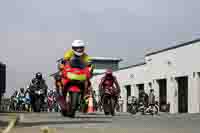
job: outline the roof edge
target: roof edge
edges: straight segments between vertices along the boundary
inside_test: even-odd
[[[174,49],[181,47],[182,47],[193,44],[193,43],[200,42],[200,38],[198,39],[197,39],[187,42],[177,45],[170,47],[162,49],[157,51],[151,52],[146,54],[145,56],[149,56],[157,54],[163,52]]]
[[[124,60],[120,58],[106,57],[91,57],[92,60],[103,60],[116,61],[122,61]]]
[[[91,57],[91,60],[100,60],[113,61],[118,61],[119,62],[124,60],[122,58],[118,58],[106,57]],[[61,59],[57,59],[57,62],[59,62],[64,58],[59,58]]]
[[[144,62],[142,62],[137,64],[131,65],[126,67],[120,68],[117,70],[116,71],[122,70],[135,67],[141,66],[147,64]]]

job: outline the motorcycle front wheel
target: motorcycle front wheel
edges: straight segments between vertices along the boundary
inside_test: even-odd
[[[113,98],[110,96],[105,96],[103,99],[103,104],[104,114],[107,115],[111,114],[113,117],[115,114],[115,102],[114,98]]]
[[[66,96],[66,100],[67,110],[62,110],[61,112],[63,116],[65,116],[73,118],[75,117],[76,111],[78,107],[78,105],[79,93],[76,93],[72,92],[68,94],[70,95],[68,96]]]
[[[112,98],[110,100],[110,111],[112,116],[116,115],[115,114],[115,100],[116,99]]]
[[[36,100],[35,103],[35,112],[40,112],[41,110],[41,99],[40,98]]]

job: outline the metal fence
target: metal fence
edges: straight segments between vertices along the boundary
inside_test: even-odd
[[[8,98],[5,99],[3,98],[0,105],[0,111],[5,111],[5,112],[9,111],[10,101],[10,99]]]

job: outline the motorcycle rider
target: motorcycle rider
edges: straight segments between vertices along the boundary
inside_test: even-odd
[[[31,92],[34,92],[39,86],[39,88],[44,90],[43,98],[43,102],[44,104],[47,98],[47,91],[48,87],[45,80],[44,81],[43,76],[41,72],[37,72],[35,75],[35,76],[31,81],[30,85],[29,86],[29,90],[31,93],[30,92],[31,95],[29,96],[33,97],[31,98],[32,106],[34,104],[34,100],[32,100],[33,98],[34,93]]]
[[[90,58],[85,52],[85,42],[82,40],[74,40],[74,42],[72,44],[72,48],[70,50],[66,51],[66,53],[64,55],[64,60],[67,61],[73,60],[73,57],[77,56],[80,57],[83,64],[88,65],[88,63],[89,63],[91,59]]]
[[[24,88],[20,88],[20,90],[17,95],[16,97],[18,100],[16,101],[18,101],[17,105],[17,109],[19,109],[19,108],[25,101],[24,102],[25,94],[25,89]]]
[[[154,107],[155,105],[155,99],[154,90],[152,89],[150,89],[150,91],[148,99],[149,108],[146,110],[148,111]]]
[[[10,99],[10,109],[16,111],[17,107],[14,103],[17,103],[17,96],[19,92],[18,91],[18,90],[13,89],[15,90],[13,94]]]
[[[114,76],[111,69],[108,69],[106,72],[104,78],[103,76],[99,85],[100,100],[102,104],[102,99],[104,94],[105,88],[112,88],[115,93],[116,99],[115,98],[116,102],[116,106],[118,103],[118,99],[120,95],[120,91],[121,92],[119,84],[116,77]]]
[[[155,104],[155,99],[154,90],[152,89],[150,89],[149,98],[149,105],[152,106]]]
[[[51,90],[53,89],[49,90],[48,95],[49,96],[53,96],[54,94],[53,90]]]
[[[54,104],[55,100],[54,97],[54,93],[52,89],[51,88],[48,92],[47,100],[48,98],[47,102],[48,106],[48,111],[52,111]]]
[[[148,94],[143,90],[142,89],[140,93],[139,91],[139,103],[141,103],[146,107],[148,107]]]
[[[39,86],[42,90],[43,88],[45,93],[44,94],[46,98],[47,94],[47,90],[48,88],[46,84],[46,81],[44,80],[41,72],[37,72],[35,75],[35,76],[32,80],[30,86]]]
[[[64,55],[64,59],[60,65],[59,68],[60,71],[64,68],[65,64],[69,63],[75,65],[71,67],[75,67],[77,66],[83,68],[86,66],[90,65],[91,60],[89,56],[85,53],[85,42],[82,40],[74,40],[72,44],[72,48],[70,50],[66,51]],[[62,89],[63,87],[62,84],[63,83],[58,81],[60,80],[61,82],[61,76],[60,78],[57,74],[55,77],[56,78],[58,82],[56,82],[57,89],[58,88],[60,89],[58,90],[60,95],[62,95]],[[85,82],[84,92],[84,96],[88,90],[86,90],[92,87],[89,87],[91,84],[88,78],[88,81]],[[61,75],[60,73],[59,75]]]

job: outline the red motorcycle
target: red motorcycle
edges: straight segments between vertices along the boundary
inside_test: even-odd
[[[61,114],[64,116],[66,116],[74,118],[75,116],[76,111],[77,111],[81,101],[81,97],[83,94],[85,89],[85,84],[91,76],[92,68],[92,66],[88,66],[83,68],[81,67],[75,66],[77,67],[71,67],[74,65],[71,65],[67,64],[62,71],[62,80],[63,88],[62,92],[63,96],[60,96],[59,101],[58,99],[61,109]]]
[[[104,114],[107,115],[111,114],[113,117],[115,114],[115,109],[116,97],[117,99],[116,95],[116,91],[115,91],[116,89],[112,87],[109,87],[105,88],[105,89],[102,101],[103,103]]]
[[[51,112],[54,110],[55,110],[55,108],[56,100],[54,96],[48,96],[47,100],[48,106],[48,111]]]

